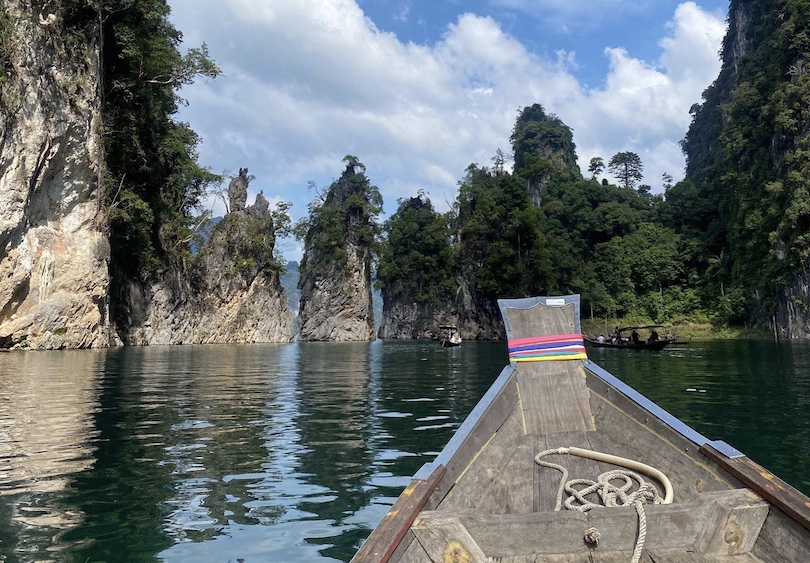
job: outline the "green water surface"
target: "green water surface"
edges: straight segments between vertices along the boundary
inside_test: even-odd
[[[0,562],[246,562],[347,561],[419,468],[433,459],[506,364],[505,343],[466,342],[458,349],[441,349],[436,342],[377,341],[371,344],[312,344],[127,348],[110,350],[0,354]],[[810,343],[734,341],[679,345],[661,353],[593,350],[592,359],[710,438],[726,440],[807,493],[810,487],[805,469],[810,461]]]

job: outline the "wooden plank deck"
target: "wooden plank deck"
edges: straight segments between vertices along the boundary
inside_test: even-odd
[[[488,563],[626,563],[631,560],[632,552],[594,552],[590,553],[554,555],[522,556],[487,559]],[[639,563],[763,563],[761,560],[750,554],[723,558],[711,557],[706,557],[692,551],[684,550],[663,550],[643,554]]]
[[[514,563],[628,563],[638,534],[638,517],[633,507],[598,508],[586,513],[554,509],[562,475],[558,470],[537,465],[534,457],[543,450],[577,447],[639,461],[657,468],[671,479],[676,497],[672,505],[646,505],[647,534],[641,563],[810,563],[806,529],[810,524],[810,504],[796,506],[800,496],[748,460],[729,460],[707,446],[698,450],[689,433],[680,432],[643,408],[638,401],[586,369],[577,361],[519,362],[490,392],[480,418],[474,418],[443,453],[437,472],[409,487],[383,522],[386,533],[368,541],[354,561],[386,561],[389,556],[401,563],[442,563],[448,561]],[[570,334],[576,332],[575,307],[572,303],[563,307],[545,307],[540,315],[534,308],[505,310],[511,338],[547,334]],[[567,467],[569,479],[594,479],[617,466],[572,455],[553,453],[543,459]],[[583,539],[584,532],[594,526],[602,535],[594,550]],[[662,496],[664,486],[654,481]]]
[[[531,362],[519,366],[517,376],[519,395],[528,434],[545,434],[564,431],[586,431],[595,429],[584,371],[578,362]]]

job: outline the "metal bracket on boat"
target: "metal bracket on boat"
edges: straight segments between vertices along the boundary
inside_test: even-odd
[[[732,446],[725,442],[721,440],[714,441],[708,442],[708,446],[709,445],[722,454],[731,459],[734,459],[742,457],[746,457],[744,453],[741,452]]]

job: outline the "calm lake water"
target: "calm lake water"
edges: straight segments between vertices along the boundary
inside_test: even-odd
[[[0,355],[0,562],[264,562],[347,561],[419,468],[434,458],[506,363],[506,344],[466,342],[458,349],[442,350],[435,342],[376,342],[369,344],[314,344],[131,348],[97,351],[11,353]],[[678,346],[660,353],[591,350],[592,359],[711,438],[725,439],[805,492],[810,492],[807,468],[810,457],[810,342],[776,343],[765,341],[722,341]]]

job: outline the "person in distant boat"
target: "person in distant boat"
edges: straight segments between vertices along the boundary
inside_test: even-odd
[[[604,335],[600,334],[597,339],[597,342],[600,343],[605,343],[606,340]]]
[[[648,339],[648,343],[651,343],[656,342],[659,340],[659,336],[656,330],[653,329],[649,338]]]
[[[612,343],[617,345],[622,343],[621,333],[618,326],[615,329],[612,339]]]
[[[631,334],[631,339],[634,345],[635,344],[639,344],[639,335],[635,329],[634,329]]]

